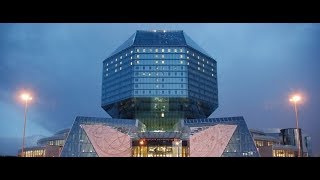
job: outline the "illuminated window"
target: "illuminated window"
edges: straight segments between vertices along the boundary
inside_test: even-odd
[[[189,59],[188,55],[187,58],[188,59]]]
[[[137,60],[136,63],[139,64],[139,60]]]
[[[122,70],[122,67],[120,67],[119,70]]]
[[[127,52],[125,56],[129,55],[127,54]]]
[[[183,49],[180,49],[180,52],[183,52]]]
[[[199,55],[197,58],[200,59]]]
[[[117,63],[117,58],[115,60]]]
[[[106,77],[108,77],[108,74],[106,74]]]
[[[130,66],[131,65],[134,63],[130,62]]]
[[[164,52],[166,50],[162,49],[161,52]]]
[[[139,52],[139,49],[135,50],[138,52]]]
[[[189,53],[189,51],[186,52]]]
[[[164,116],[164,112],[162,112],[161,115],[162,119]]]
[[[183,55],[180,55],[180,58],[183,58]]]
[[[198,62],[198,65],[200,65],[200,62]]]
[[[214,69],[211,70],[214,71]]]
[[[198,67],[198,70],[200,70],[200,67]]]
[[[174,49],[174,52],[177,52],[177,49]]]
[[[155,52],[158,52],[158,49],[155,49]]]
[[[171,49],[169,47],[168,52],[171,52]]]
[[[131,51],[131,55],[133,53],[132,49]]]
[[[115,67],[117,67],[117,64],[115,64]]]
[[[144,50],[143,48],[143,52],[146,52],[145,48]]]
[[[183,61],[180,61],[180,64],[183,64]]]
[[[166,61],[162,60],[162,64],[166,63],[164,62]]]
[[[158,55],[155,55],[155,58],[158,58]]]
[[[204,68],[203,71],[204,72],[205,72]]]
[[[111,61],[111,64],[113,64],[113,61]]]
[[[130,59],[134,58],[132,57],[131,55]]]
[[[135,56],[138,58],[141,56],[137,55]]]
[[[122,62],[121,60],[119,64],[120,64],[121,66]]]
[[[108,68],[105,70],[108,71]]]
[[[108,66],[108,63],[105,65]]]
[[[164,55],[162,55],[162,58],[164,58]]]
[[[214,76],[214,74],[211,75]]]
[[[194,56],[194,52],[192,55]]]
[[[158,64],[158,61],[156,59],[155,63]]]
[[[207,65],[209,62],[210,61],[207,61]]]
[[[122,56],[120,56],[120,59],[122,59]]]
[[[115,72],[117,72],[117,69],[115,69]]]
[[[204,68],[204,63],[203,66]]]
[[[189,65],[189,62],[187,62],[187,65]]]

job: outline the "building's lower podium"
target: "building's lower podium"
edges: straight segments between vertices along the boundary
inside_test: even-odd
[[[249,131],[243,117],[208,118],[206,119],[191,119],[183,120],[175,125],[174,131],[146,131],[145,125],[138,120],[130,119],[97,118],[91,117],[77,117],[71,129],[61,153],[61,157],[258,157],[259,154]]]

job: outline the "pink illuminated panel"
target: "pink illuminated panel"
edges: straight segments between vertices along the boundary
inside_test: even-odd
[[[235,125],[225,125],[219,124],[202,131],[199,132],[190,137],[190,157],[220,157],[222,154],[227,145],[235,130],[237,126]]]
[[[131,140],[129,135],[122,133],[111,127],[104,125],[81,125],[82,129],[83,128],[87,135],[95,150],[99,157],[131,157]]]

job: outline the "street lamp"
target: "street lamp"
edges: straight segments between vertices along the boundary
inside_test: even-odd
[[[292,102],[294,103],[294,107],[296,120],[296,124],[298,139],[297,138],[298,142],[298,157],[301,157],[300,137],[299,126],[298,120],[298,116],[297,101],[298,103],[301,99],[302,98],[298,95],[294,95],[293,97],[289,99],[291,103]]]
[[[25,157],[24,150],[25,141],[25,137],[26,121],[26,117],[27,111],[28,101],[31,100],[32,100],[32,98],[29,94],[25,93],[24,93],[22,94],[21,95],[21,99],[25,101],[25,105],[24,118],[24,123],[23,136],[23,140],[22,147],[21,156],[24,157]]]

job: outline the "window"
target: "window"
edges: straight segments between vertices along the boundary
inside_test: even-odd
[[[122,59],[122,56],[120,56],[120,59]]]
[[[129,58],[132,59],[132,56]]]
[[[201,57],[197,56],[198,59],[201,59],[199,58]]]
[[[155,49],[155,52],[158,52],[158,49]]]
[[[162,55],[162,58],[164,58],[164,55]]]
[[[177,49],[174,49],[175,54],[177,51]]]
[[[200,65],[200,62],[198,60],[198,65]]]
[[[115,64],[115,67],[117,67],[117,64]]]
[[[117,58],[116,57],[115,62],[117,62]]]
[[[139,64],[139,60],[137,60],[136,63]]]
[[[125,56],[129,55],[127,54],[127,52]]]
[[[162,78],[162,82],[164,82],[164,78]]]
[[[155,63],[158,64],[158,61],[156,59]]]
[[[119,70],[122,70],[122,67],[120,66]]]
[[[135,84],[135,88],[138,88],[138,84]]]
[[[108,68],[105,70],[108,71]]]
[[[121,60],[119,64],[120,64],[121,66],[122,62]]]
[[[171,49],[169,47],[168,52],[171,52]]]
[[[198,67],[198,70],[200,70],[200,67]]]
[[[164,62],[166,61],[162,60],[162,64],[166,63]]]
[[[189,62],[187,62],[187,65],[189,65]]]
[[[166,50],[162,49],[161,51],[164,52]]]
[[[117,72],[117,69],[115,69],[115,72]]]
[[[194,52],[192,55],[194,56]]]
[[[146,52],[145,48],[144,50],[143,48],[143,52]]]
[[[139,52],[139,49],[135,50],[138,52]]]
[[[105,65],[108,66],[108,63]]]
[[[138,92],[139,91],[135,90],[135,94],[138,94]]]
[[[183,55],[180,55],[180,58],[183,58]]]
[[[134,63],[130,62],[130,66],[131,65]]]
[[[132,49],[131,51],[131,55],[133,53]]]
[[[135,56],[138,58],[141,56],[137,55]]]
[[[187,52],[188,53],[189,53],[188,49]]]
[[[183,64],[183,61],[180,61],[180,64]]]
[[[188,59],[189,59],[188,55],[187,58]]]
[[[204,68],[204,63],[203,66]]]
[[[180,49],[180,52],[183,52],[183,49]]]

